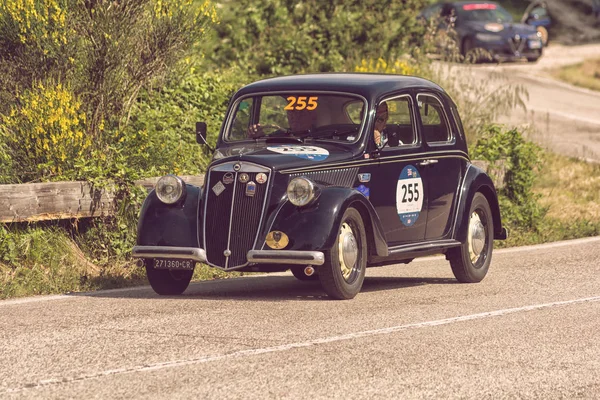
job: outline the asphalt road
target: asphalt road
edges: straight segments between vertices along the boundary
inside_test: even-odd
[[[182,297],[158,297],[147,287],[134,289],[0,301],[0,398],[171,398],[295,398],[359,398],[538,398],[599,398],[600,390],[600,237],[582,240],[495,251],[489,275],[480,284],[459,284],[454,280],[448,263],[441,257],[420,260],[407,265],[368,269],[363,291],[352,301],[332,301],[323,296],[318,283],[299,282],[290,274],[266,275],[192,284]]]
[[[558,153],[588,160],[594,162],[600,162],[600,92],[584,89],[552,79],[551,71],[559,67],[580,63],[586,59],[600,59],[600,44],[569,46],[551,44],[537,63],[517,62],[478,65],[473,68],[478,79],[489,80],[490,73],[497,73],[506,77],[506,84],[520,85],[526,89],[529,95],[525,102],[527,110],[517,109],[509,115],[503,116],[502,121],[511,125],[526,127],[532,138],[542,146]]]

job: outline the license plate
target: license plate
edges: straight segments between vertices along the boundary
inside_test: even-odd
[[[531,40],[533,41],[529,41],[529,48],[532,49],[539,49],[543,46],[542,45],[541,41],[537,40]]]
[[[193,270],[195,266],[195,262],[191,260],[173,259],[154,259],[153,264],[154,269],[182,270]]]

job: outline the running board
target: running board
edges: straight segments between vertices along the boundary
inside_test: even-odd
[[[408,253],[424,251],[435,250],[444,250],[450,248],[461,246],[461,242],[453,239],[448,239],[446,240],[440,240],[423,243],[409,244],[391,247],[389,249],[389,255],[399,255],[404,253]]]

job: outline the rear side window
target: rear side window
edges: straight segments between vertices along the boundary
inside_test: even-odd
[[[422,124],[424,141],[430,144],[437,145],[451,143],[453,140],[452,132],[448,125],[448,119],[445,114],[442,104],[436,97],[426,94],[418,94],[417,97],[418,107]]]

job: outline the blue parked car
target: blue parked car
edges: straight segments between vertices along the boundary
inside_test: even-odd
[[[428,21],[438,18],[438,31],[446,31],[453,37],[465,59],[475,61],[479,61],[483,59],[482,55],[487,52],[493,60],[516,59],[525,58],[531,62],[535,62],[542,56],[543,48],[543,35],[532,25],[514,22],[510,13],[497,3],[492,1],[459,1],[457,2],[443,2],[435,4],[422,11],[421,17]],[[524,17],[526,21],[542,21],[539,13],[537,18],[531,13],[529,18]],[[538,12],[539,7],[530,9]]]

